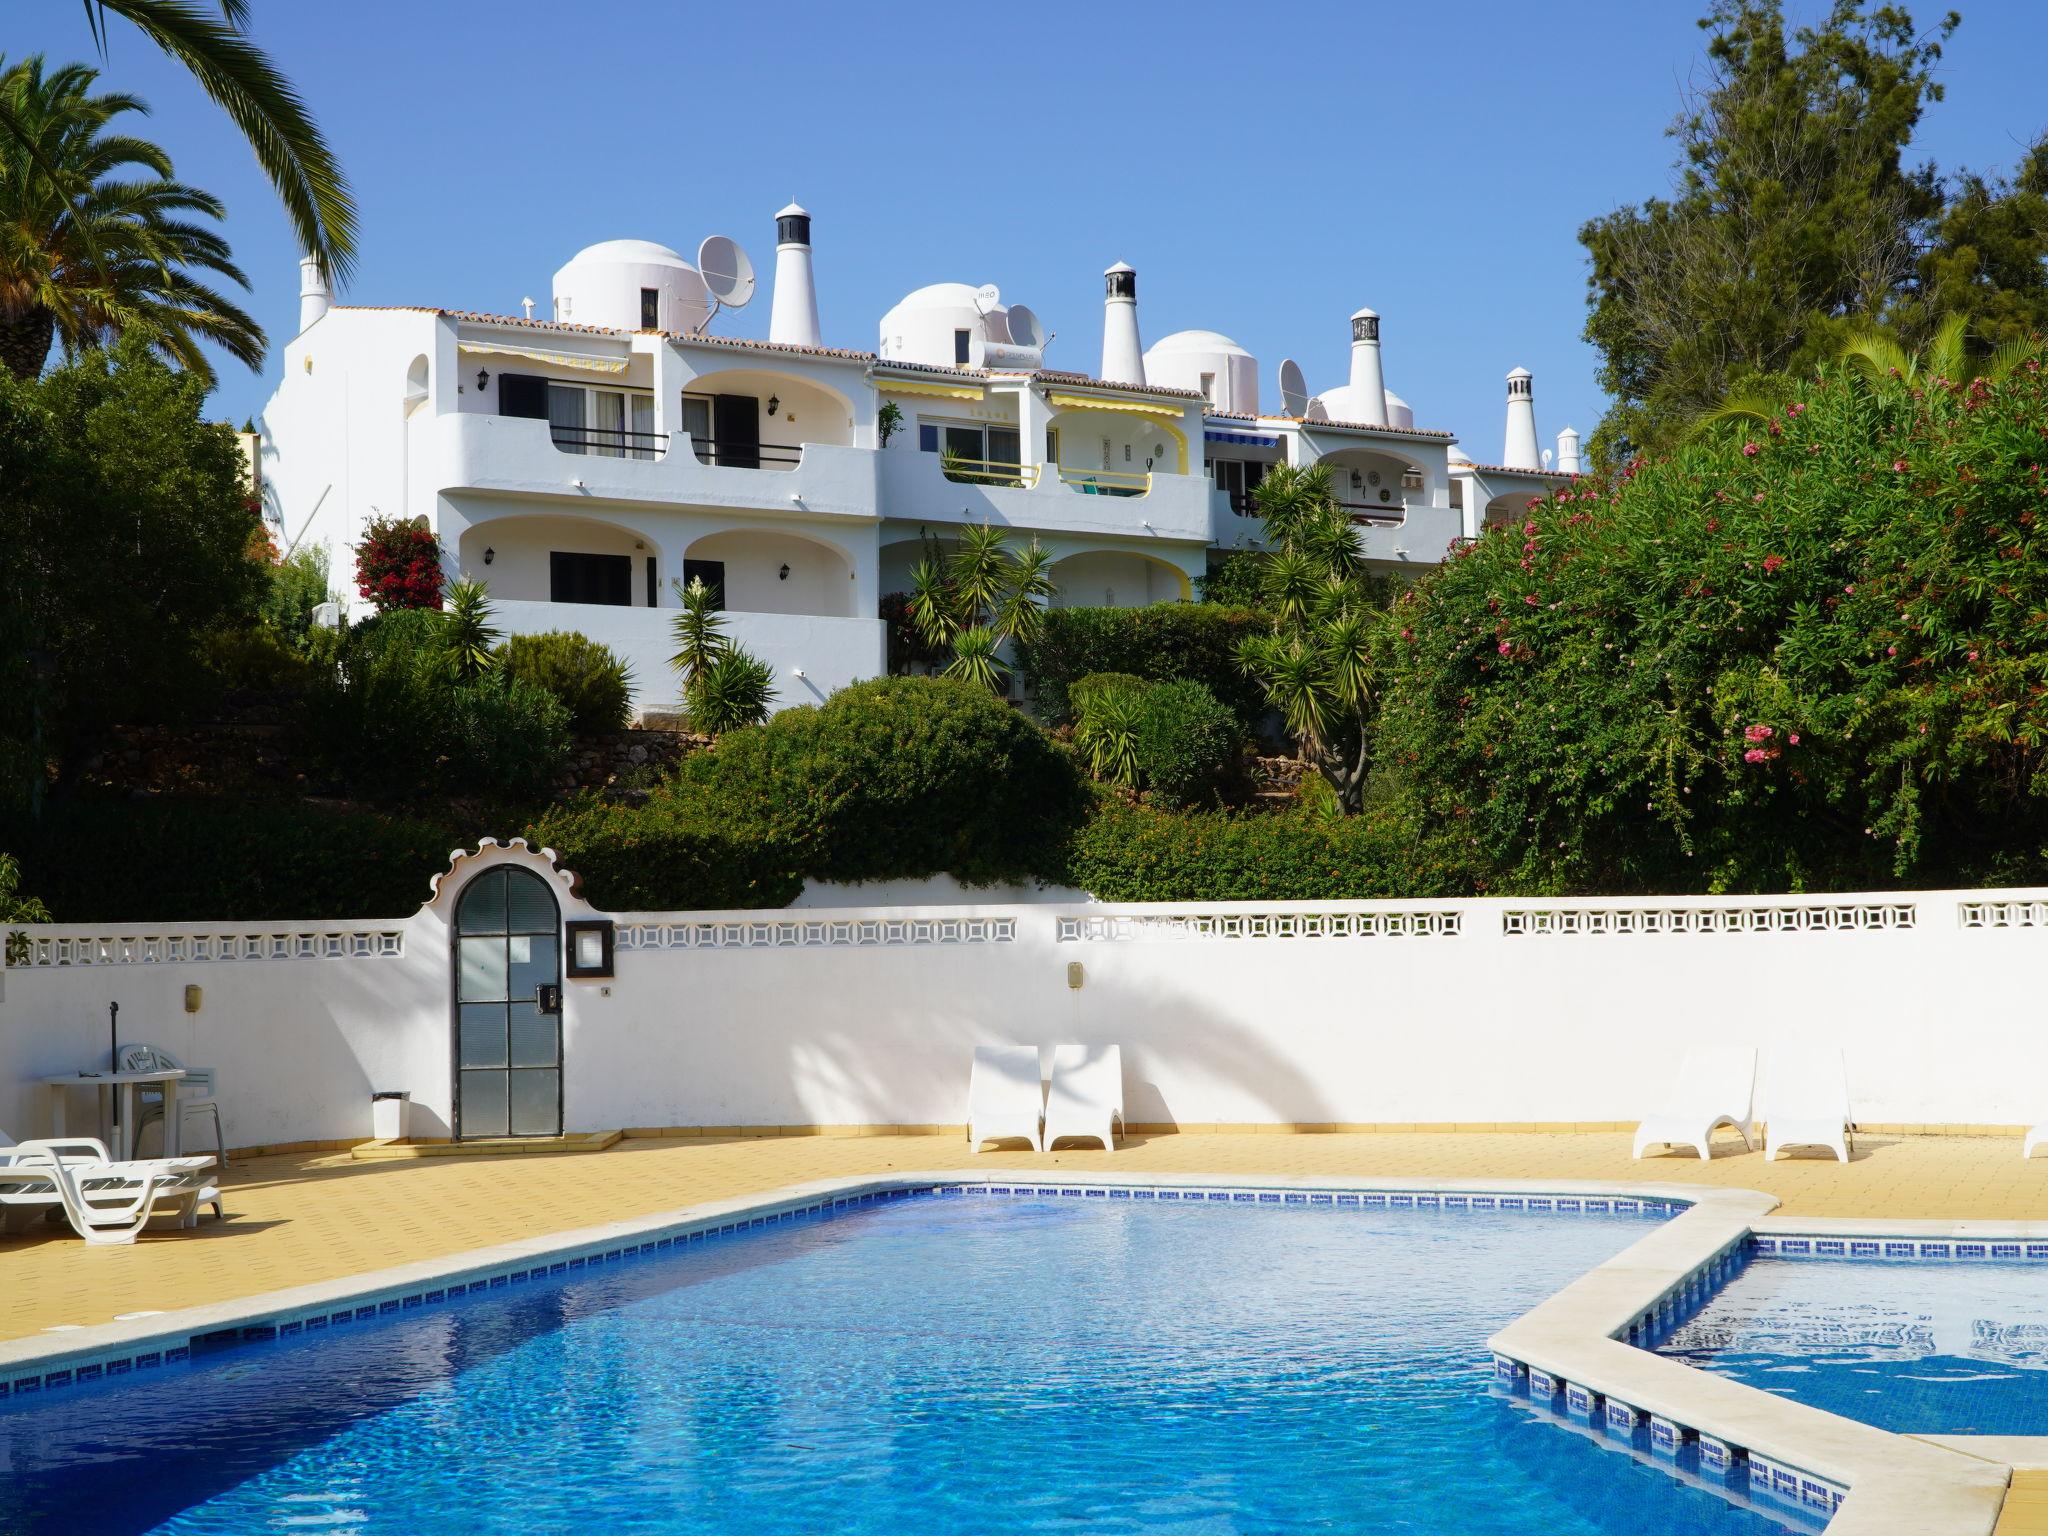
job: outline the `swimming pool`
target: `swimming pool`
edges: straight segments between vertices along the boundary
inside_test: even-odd
[[[1579,1433],[1495,1386],[1483,1342],[1491,1331],[1649,1230],[1643,1217],[1229,1204],[1196,1208],[1123,1199],[921,1198],[785,1224],[397,1313],[292,1342],[230,1346],[151,1372],[11,1401],[0,1423],[0,1530],[25,1533],[383,1533],[958,1531],[1282,1532],[1304,1529],[1610,1536],[1741,1536],[1814,1527],[1792,1512],[1756,1512]]]
[[[2048,1267],[2037,1261],[1902,1262],[1753,1258],[1698,1311],[1657,1344],[1658,1352],[1760,1389],[1899,1433],[2048,1435]]]

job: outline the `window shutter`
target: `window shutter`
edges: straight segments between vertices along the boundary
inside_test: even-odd
[[[548,382],[540,376],[501,372],[498,377],[499,414],[503,416],[544,419],[548,417]]]

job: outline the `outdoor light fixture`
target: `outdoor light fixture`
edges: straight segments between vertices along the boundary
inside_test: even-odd
[[[487,567],[493,563],[495,555],[495,551],[493,547],[487,547],[483,555],[483,562]]]
[[[777,395],[771,394],[766,405],[768,415],[772,417],[777,414],[781,402]]]
[[[477,387],[480,393],[486,389],[490,376],[487,369],[480,368],[477,375]]]
[[[608,920],[571,920],[565,924],[567,941],[566,974],[572,979],[609,978],[614,975],[615,924]]]
[[[780,567],[779,572],[779,579],[785,581],[789,578],[790,572],[790,567],[787,563],[783,563]]]

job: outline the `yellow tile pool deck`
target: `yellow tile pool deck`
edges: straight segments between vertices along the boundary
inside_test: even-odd
[[[236,1159],[223,1181],[227,1221],[204,1214],[195,1230],[159,1221],[132,1247],[87,1247],[63,1225],[39,1225],[26,1235],[0,1238],[0,1340],[110,1321],[121,1314],[202,1305],[530,1237],[762,1192],[817,1178],[986,1167],[991,1172],[1054,1168],[1134,1174],[1323,1176],[1366,1180],[1398,1178],[1659,1181],[1762,1189],[1783,1201],[1779,1215],[2048,1221],[2048,1157],[2026,1162],[2010,1137],[1864,1135],[1850,1164],[1808,1154],[1772,1163],[1725,1137],[1709,1164],[1684,1153],[1633,1161],[1626,1133],[1138,1134],[1115,1150],[989,1151],[970,1159],[962,1136],[862,1135],[629,1137],[603,1152],[574,1156],[440,1156],[398,1161],[356,1161],[344,1150]]]

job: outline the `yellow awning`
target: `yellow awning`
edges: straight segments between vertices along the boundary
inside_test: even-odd
[[[875,379],[876,388],[885,393],[895,393],[978,402],[985,398],[985,391],[982,387],[964,384],[912,381],[884,377]]]
[[[1154,402],[1113,399],[1054,390],[1047,393],[1047,403],[1057,408],[1122,412],[1152,417],[1175,422],[1180,421],[1184,414],[1183,409]]]
[[[464,341],[458,344],[462,354],[476,355],[480,354],[510,356],[566,368],[605,374],[622,374],[629,366],[630,358],[618,358],[485,341]]]

